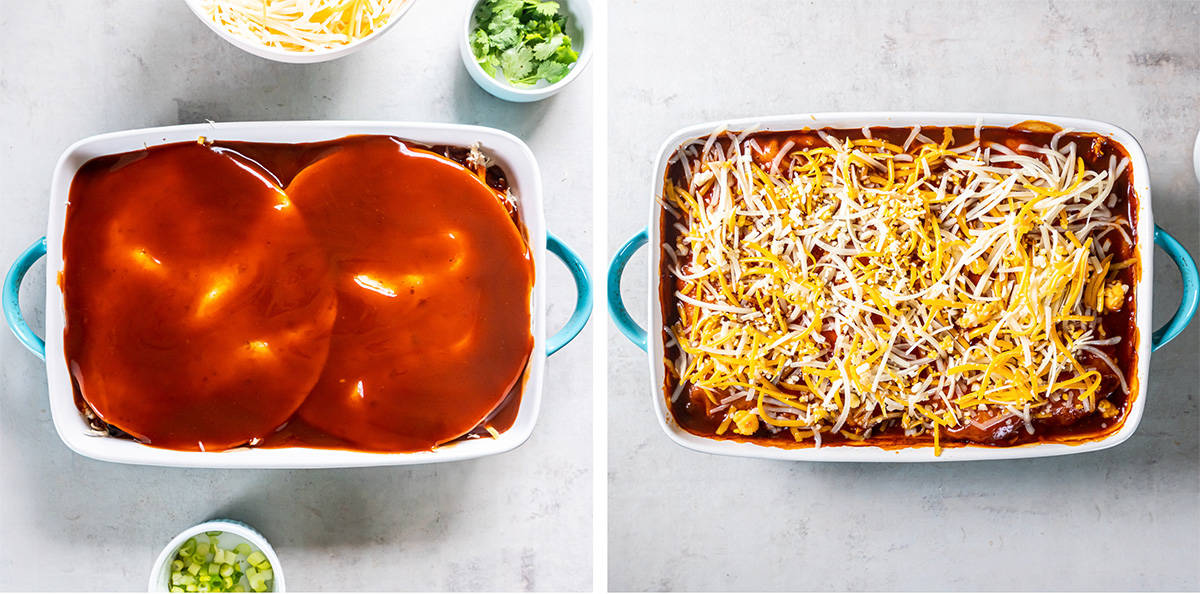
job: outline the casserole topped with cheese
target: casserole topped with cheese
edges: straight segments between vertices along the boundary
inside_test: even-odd
[[[1136,252],[1136,203],[1126,149],[1103,135],[1068,132],[1038,121],[1010,127],[929,127],[717,132],[684,144],[671,157],[663,185],[661,225],[666,398],[678,425],[696,435],[790,447],[863,444],[887,447],[980,445],[999,446],[1098,439],[1118,429],[1129,409],[1138,343],[1133,289],[1141,269]]]

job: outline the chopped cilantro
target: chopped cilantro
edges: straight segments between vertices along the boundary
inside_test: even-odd
[[[514,85],[532,85],[543,79],[553,83],[563,80],[579,57],[565,31],[567,19],[558,2],[539,0],[484,0],[477,8],[475,14],[476,26],[469,39],[473,53],[483,70],[490,76],[495,77],[502,72],[507,80]]]

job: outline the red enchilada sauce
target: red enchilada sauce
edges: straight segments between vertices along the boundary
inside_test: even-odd
[[[532,262],[512,204],[505,199],[506,181],[498,168],[473,167],[389,137],[352,137],[314,144],[182,143],[96,159],[82,166],[72,185],[63,245],[66,355],[80,407],[98,427],[162,448],[213,451],[245,445],[264,447],[306,446],[394,452],[420,451],[482,432],[481,422],[500,432],[510,427],[531,348],[529,299],[533,280]],[[466,162],[467,152],[443,147],[442,151]]]
[[[1031,443],[1071,443],[1101,438],[1119,429],[1129,411],[1132,395],[1137,393],[1136,356],[1139,338],[1136,326],[1134,292],[1141,269],[1137,264],[1111,274],[1128,287],[1123,308],[1099,316],[1105,335],[1125,337],[1119,344],[1097,347],[1116,363],[1130,383],[1130,395],[1124,394],[1115,374],[1094,355],[1079,353],[1080,364],[1101,374],[1102,381],[1096,397],[1105,398],[1117,408],[1118,415],[1105,419],[1099,411],[1085,412],[1066,405],[1054,411],[1051,417],[1032,420],[1035,432],[1030,434],[1013,418],[985,432],[970,427],[944,432],[939,443],[945,447],[967,445],[1010,446]],[[667,367],[664,395],[675,421],[688,432],[708,438],[748,442],[787,448],[813,447],[814,440],[795,441],[786,431],[773,435],[763,427],[750,436],[718,431],[724,415],[711,414],[702,392],[686,384],[680,397],[672,399],[679,377]],[[1029,122],[1013,128],[983,127],[978,131],[981,144],[999,143],[1019,153],[1021,145],[1048,146],[1059,128],[1039,122]],[[1074,142],[1088,170],[1106,170],[1112,157],[1119,161],[1129,155],[1119,143],[1095,134],[1065,133],[1058,142],[1061,147]],[[863,445],[897,448],[934,444],[932,435],[907,435],[896,425],[876,431],[866,441],[849,439],[839,433],[822,433],[823,445]],[[790,142],[797,149],[828,146],[815,129],[784,132],[756,132],[745,135],[743,142],[753,140],[769,153]],[[663,343],[669,343],[667,330],[680,319],[675,291],[682,288],[682,282],[674,276],[665,253],[661,260],[659,301],[663,311]],[[1111,192],[1118,198],[1113,211],[1124,215],[1130,237],[1137,241],[1136,226],[1137,201],[1130,166],[1121,173]],[[903,146],[913,129],[907,128],[870,127],[870,137]],[[674,245],[680,234],[676,219],[664,208],[660,218],[661,246]],[[1136,258],[1136,248],[1114,233],[1107,235],[1114,244],[1111,251],[1119,261]],[[866,138],[862,129],[821,129],[836,138],[857,140]],[[975,138],[974,127],[950,127],[952,137],[964,143]],[[685,184],[682,162],[676,160],[665,175],[678,184]],[[943,127],[923,127],[920,133],[931,138],[943,138]],[[664,358],[673,362],[679,353],[678,345],[665,348]],[[728,147],[729,138],[722,138],[717,143]]]

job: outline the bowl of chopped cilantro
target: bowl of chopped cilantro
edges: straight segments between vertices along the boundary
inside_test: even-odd
[[[501,99],[517,102],[537,101],[555,94],[579,76],[590,60],[591,44],[592,8],[588,0],[478,0],[466,17],[466,30],[460,47],[463,61],[473,80],[489,93]]]

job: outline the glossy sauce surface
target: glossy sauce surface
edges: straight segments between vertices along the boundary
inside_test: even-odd
[[[66,352],[80,408],[104,429],[164,448],[216,450],[245,445],[268,447],[304,446],[395,452],[426,450],[476,431],[482,421],[502,432],[511,422],[533,341],[530,331],[531,259],[512,206],[498,191],[506,188],[502,175],[470,169],[446,157],[387,137],[351,137],[330,142],[296,145],[245,143],[180,143],[93,160],[80,169],[72,185],[64,242],[63,288],[67,315]]]
[[[498,405],[522,374],[531,348],[529,305],[532,269],[527,248],[492,189],[457,164],[429,152],[409,149],[389,138],[375,138],[348,145],[308,166],[286,188],[334,265],[339,308],[325,371],[298,414],[308,424],[364,446],[402,452],[428,449],[466,433]]]
[[[174,449],[226,449],[272,433],[294,413],[314,385],[325,361],[337,305],[328,261],[295,208],[264,173],[237,156],[192,142],[87,163],[73,179],[63,247],[64,259],[65,349],[75,389],[101,419],[147,444]]]

